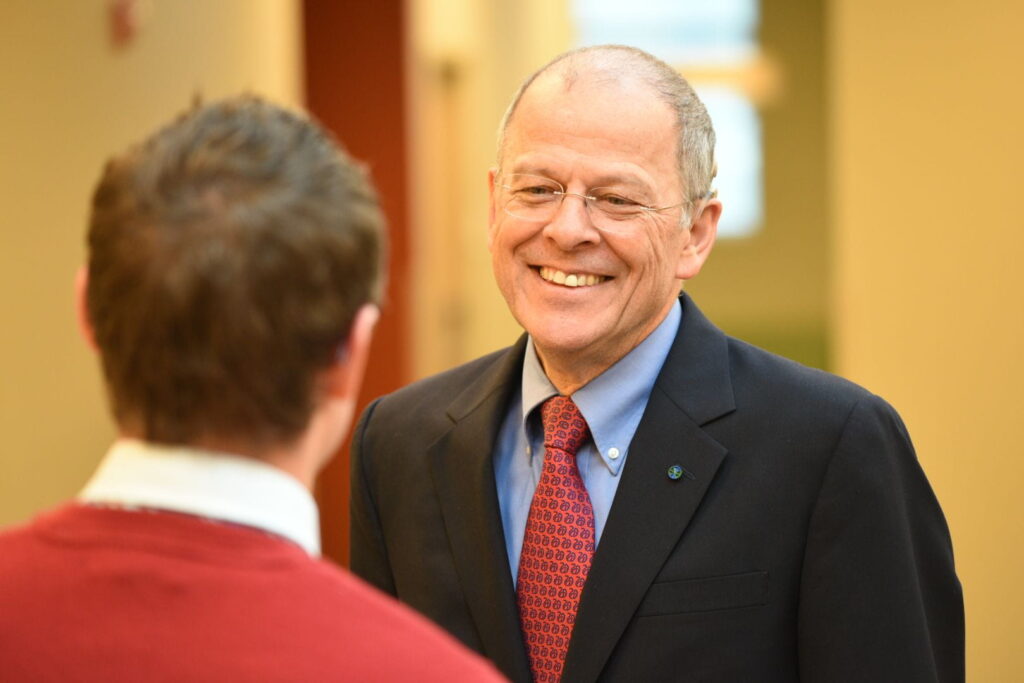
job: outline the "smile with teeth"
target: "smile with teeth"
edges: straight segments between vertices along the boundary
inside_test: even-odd
[[[569,287],[579,287],[590,286],[602,283],[608,278],[606,276],[582,273],[576,274],[566,274],[565,272],[549,267],[539,267],[539,273],[542,279],[551,282]]]

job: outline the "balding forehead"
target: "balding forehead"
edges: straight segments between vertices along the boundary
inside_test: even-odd
[[[571,68],[561,69],[556,65],[538,76],[521,95],[516,108],[507,122],[502,141],[507,146],[510,138],[517,137],[519,114],[522,110],[537,107],[549,109],[552,116],[544,119],[547,124],[561,111],[565,102],[571,100],[593,102],[595,107],[608,103],[616,103],[625,110],[632,108],[637,115],[631,119],[645,129],[666,126],[673,136],[678,132],[678,122],[672,109],[650,83],[634,75],[600,68],[595,71],[583,71]],[[609,124],[614,125],[616,117],[610,117]],[[621,136],[628,137],[629,131],[624,129]],[[499,150],[499,154],[503,154],[508,150]]]
[[[585,84],[597,88],[619,84],[634,83],[647,87],[653,93],[661,97],[661,93],[655,84],[665,76],[661,69],[670,69],[665,65],[659,66],[656,59],[635,49],[618,46],[599,46],[565,53],[540,69],[525,81],[514,96],[500,124],[498,142],[498,156],[499,164],[504,151],[504,137],[519,107],[521,100],[542,83],[556,83],[568,91]]]
[[[538,78],[550,75],[558,75],[569,89],[578,81],[584,80],[596,83],[606,82],[610,83],[628,80],[652,84],[660,75],[648,57],[634,52],[612,48],[570,53],[560,60],[554,62],[538,74]]]
[[[660,94],[650,81],[635,72],[616,68],[611,65],[602,63],[588,64],[578,64],[576,59],[556,64],[538,76],[521,95],[524,99],[532,91],[547,88],[551,89],[558,88],[565,92],[592,91],[595,96],[600,96],[603,92],[635,87],[648,92],[656,98],[661,99]]]

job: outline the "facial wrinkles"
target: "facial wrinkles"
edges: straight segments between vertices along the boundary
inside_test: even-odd
[[[652,315],[639,325],[630,327],[622,330],[618,339],[598,339],[594,345],[595,358],[600,358],[599,366],[607,367],[619,360],[625,351],[634,348],[648,336],[666,316],[677,295],[677,291],[673,292],[670,287],[665,286],[654,299],[661,301],[661,306],[652,311]],[[634,269],[624,285],[628,287],[619,303],[619,316],[625,316],[630,309],[648,309],[652,300],[652,291],[642,286],[641,282],[658,276],[656,264],[649,259]],[[652,244],[649,248],[666,248],[668,244]],[[604,348],[603,352],[597,352],[597,348]],[[656,240],[646,239],[650,244]]]
[[[566,250],[544,237],[544,229],[539,227],[524,237],[517,250],[524,264],[539,275],[545,281],[571,288],[591,287],[619,278],[619,285],[625,288],[626,297],[619,307],[622,311],[633,304],[639,293],[641,283],[657,271],[655,254],[675,249],[672,243],[678,238],[669,231],[683,231],[676,216],[643,214],[636,219],[641,222],[630,235],[610,235],[590,225],[599,236],[595,239],[583,239]],[[641,241],[647,243],[639,251],[647,256],[640,264],[622,256],[620,250],[637,252],[637,245],[627,245],[629,241]],[[539,172],[551,173],[553,166],[546,165],[539,168],[526,167]],[[616,176],[611,172],[601,171],[595,177],[609,179]],[[560,210],[586,211],[587,209],[574,207]],[[564,201],[578,201],[578,197],[566,197]],[[607,262],[602,266],[596,266],[597,259]],[[665,298],[670,302],[674,300],[674,294]]]
[[[580,99],[564,92],[558,83],[538,87],[540,91],[550,88],[557,99],[568,105],[549,110],[543,120],[524,117],[511,126],[505,143],[510,172],[534,172],[525,169],[531,167],[566,185],[562,178],[554,175],[586,170],[592,175],[580,177],[590,187],[606,185],[609,178],[635,179],[658,195],[670,189],[656,179],[671,180],[673,185],[678,181],[678,167],[675,153],[664,154],[665,145],[675,147],[674,120],[663,103],[656,103],[664,108],[670,127],[665,131],[645,125],[631,124],[629,119],[638,117],[646,123],[649,119],[648,105],[641,101],[649,98],[642,87],[639,95],[628,87],[613,94],[592,86],[585,86],[584,90],[592,90],[598,101],[606,102],[611,97],[625,109],[596,117],[593,106],[587,105],[580,108]]]
[[[637,326],[617,331],[609,330],[609,335],[596,337],[585,347],[575,349],[567,356],[556,348],[536,347],[546,370],[558,368],[564,369],[585,359],[589,367],[596,368],[580,375],[578,384],[563,386],[558,384],[560,390],[582,386],[594,376],[620,359],[624,350],[635,348],[665,318],[678,293],[678,279],[659,288],[654,298],[662,303],[656,313]],[[667,231],[679,230],[674,221],[653,221],[632,237],[615,236],[601,239],[608,250],[616,254],[616,248],[637,250],[638,244],[628,246],[623,240],[643,241],[647,257],[641,262],[632,261],[627,272],[617,273],[616,278],[606,277],[601,282],[617,279],[611,286],[623,287],[622,297],[615,297],[611,304],[617,318],[626,316],[631,309],[650,307],[652,292],[646,285],[659,275],[655,251],[676,249],[675,241],[683,237]],[[579,370],[584,365],[575,365]]]
[[[562,380],[556,386],[580,386],[624,355],[662,321],[679,290],[675,264],[686,239],[677,211],[641,215],[634,231],[605,233],[597,229],[579,197],[567,196],[553,220],[543,225],[510,218],[498,206],[491,225],[492,252],[498,284],[518,321],[531,333],[545,366]],[[584,92],[577,88],[570,92],[538,82],[524,98],[507,132],[503,172],[540,175],[560,183],[567,192],[581,194],[595,188],[613,186],[644,187],[642,203],[651,206],[673,205],[681,201],[670,112],[664,110],[663,125],[658,125],[658,105],[647,93],[626,87]]]
[[[517,155],[509,167],[508,174],[526,174],[550,179],[560,184],[569,195],[563,198],[563,202],[584,201],[579,195],[589,195],[594,189],[617,190],[640,204],[653,207],[679,204],[681,191],[674,175],[669,176],[669,182],[658,183],[655,178],[642,167],[634,163],[625,161],[607,161],[607,153],[582,154],[572,149],[549,145],[544,151],[531,151]],[[637,232],[657,229],[662,215],[642,213],[635,219]],[[680,214],[665,214],[673,216],[671,223],[680,224]],[[593,218],[588,215],[587,220],[592,224]],[[686,207],[680,207],[679,211],[684,211]],[[559,211],[566,210],[560,206]],[[587,207],[588,212],[594,210]]]
[[[585,158],[577,159],[575,163],[552,163],[545,160],[546,155],[533,153],[525,155],[511,165],[508,174],[524,174],[547,178],[556,181],[569,191],[584,193],[596,187],[613,187],[628,190],[632,196],[638,196],[652,203],[656,193],[654,180],[633,164],[614,163],[610,164]]]
[[[527,174],[548,178],[557,182],[570,192],[584,194],[595,188],[620,187],[649,205],[658,204],[658,197],[669,192],[664,188],[660,188],[654,177],[642,167],[632,162],[609,160],[606,152],[589,154],[559,145],[548,145],[544,151],[531,151],[517,156],[506,172],[508,174]]]

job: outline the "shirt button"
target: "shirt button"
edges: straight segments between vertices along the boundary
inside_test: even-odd
[[[620,455],[619,449],[613,447],[608,450],[608,457],[613,460],[617,459]]]

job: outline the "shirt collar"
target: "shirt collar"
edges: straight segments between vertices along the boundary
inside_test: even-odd
[[[277,468],[253,458],[176,446],[166,446],[130,439],[120,439],[113,444],[94,475],[79,495],[78,500],[83,503],[169,510],[254,527],[283,537],[301,546],[312,556],[320,555],[320,539],[318,509],[312,495],[298,480]]]
[[[677,299],[663,321],[638,345],[617,362],[571,396],[587,423],[600,456],[612,473],[617,475],[625,459],[626,452],[641,419],[654,384],[677,334],[682,315],[681,307]],[[531,412],[547,399],[559,393],[545,374],[530,337],[527,344],[522,376],[522,404],[524,427]],[[619,454],[616,458],[610,457],[611,449],[617,449]]]

